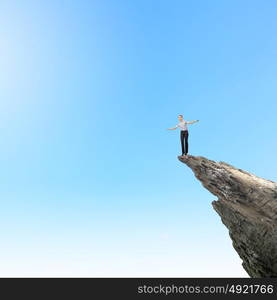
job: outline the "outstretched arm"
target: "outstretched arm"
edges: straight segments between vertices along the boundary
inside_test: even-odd
[[[167,128],[167,130],[173,130],[177,129],[177,126],[172,128]]]
[[[195,120],[191,121],[187,121],[186,123],[189,124],[193,124],[197,122],[199,122],[199,120]]]

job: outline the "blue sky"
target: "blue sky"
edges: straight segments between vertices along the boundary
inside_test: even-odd
[[[211,201],[216,198],[203,188],[188,168],[176,159],[181,150],[178,132],[165,129],[176,125],[178,114],[183,114],[186,120],[200,119],[199,123],[190,125],[190,154],[205,156],[216,161],[224,161],[268,179],[276,181],[276,105],[277,87],[276,28],[276,1],[153,1],[140,0],[56,1],[0,1],[0,128],[1,140],[0,155],[1,203],[0,222],[3,229],[1,235],[0,276],[131,276],[232,277],[247,276],[232,245],[226,229],[212,208]]]

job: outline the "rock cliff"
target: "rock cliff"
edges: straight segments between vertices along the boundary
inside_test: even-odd
[[[216,162],[200,156],[193,156],[189,155],[188,157],[178,156],[178,159],[192,169],[196,177],[206,189],[219,198],[212,202],[212,206],[220,216],[223,224],[229,229],[229,234],[232,240],[233,246],[243,261],[242,265],[250,277],[256,278],[265,277],[277,277],[277,183],[267,180],[223,162]]]

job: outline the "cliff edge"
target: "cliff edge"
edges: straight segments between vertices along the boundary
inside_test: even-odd
[[[243,261],[242,265],[250,277],[256,278],[265,277],[277,277],[277,183],[267,180],[223,162],[216,162],[200,156],[194,156],[188,155],[188,157],[178,156],[178,159],[192,169],[193,173],[203,186],[213,194],[218,197],[218,200],[212,201],[212,205],[216,212],[220,215],[222,222],[229,230],[229,234],[232,240],[233,246]]]

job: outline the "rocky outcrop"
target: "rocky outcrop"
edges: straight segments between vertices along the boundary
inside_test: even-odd
[[[237,168],[224,162],[216,162],[200,156],[189,156],[185,157],[179,155],[178,159],[192,169],[196,177],[202,184],[207,189],[213,194],[218,197],[218,200],[212,202],[212,206],[220,216],[223,224],[229,229],[229,234],[233,242],[233,246],[243,261],[242,265],[250,277],[258,278],[261,277],[277,277],[277,183],[261,178],[243,170]]]

